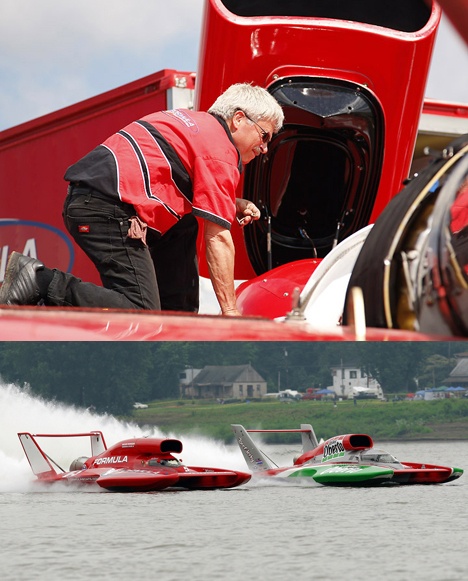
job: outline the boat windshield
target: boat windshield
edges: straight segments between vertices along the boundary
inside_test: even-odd
[[[369,451],[364,451],[361,455],[361,462],[392,464],[400,464],[400,462],[393,456],[389,453],[381,450],[374,449]]]
[[[180,463],[177,459],[173,458],[163,459],[157,458],[153,458],[148,461],[148,466],[164,466],[175,467],[180,466]]]

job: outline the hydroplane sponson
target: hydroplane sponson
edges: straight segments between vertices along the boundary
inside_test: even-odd
[[[123,440],[108,448],[103,435],[100,431],[69,434],[34,434],[23,432],[18,434],[23,449],[38,482],[47,484],[59,482],[71,484],[96,485],[107,490],[117,492],[145,492],[162,490],[167,488],[198,489],[212,489],[233,488],[250,480],[251,474],[238,471],[203,467],[186,466],[173,455],[182,452],[183,446],[181,441],[176,439],[144,437]],[[82,456],[72,461],[69,470],[65,470],[45,452],[38,442],[37,438],[79,438],[88,437],[91,447],[91,457]]]
[[[372,438],[365,434],[351,434],[335,436],[319,443],[311,424],[301,424],[300,429],[271,430],[246,430],[242,425],[232,424],[237,443],[254,477],[282,479],[309,479],[320,484],[332,486],[373,486],[385,484],[435,484],[451,482],[464,474],[462,469],[423,463],[401,462],[388,452],[375,448]],[[302,452],[293,462],[293,466],[279,467],[263,452],[257,447],[249,434],[250,432],[265,433],[300,433],[302,438]]]

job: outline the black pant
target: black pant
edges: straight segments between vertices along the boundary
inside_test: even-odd
[[[139,240],[128,238],[129,218],[136,215],[133,206],[114,200],[86,187],[71,187],[64,204],[63,217],[67,229],[76,242],[93,262],[99,272],[103,287],[82,281],[71,274],[55,271],[45,304],[89,307],[191,311],[197,313],[199,304],[199,281],[196,245],[198,226],[196,218],[191,214],[185,216],[162,237],[150,228],[147,233],[147,247]]]

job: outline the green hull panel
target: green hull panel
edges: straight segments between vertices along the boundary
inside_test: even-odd
[[[369,484],[367,485],[377,484],[383,481],[389,481],[393,476],[393,470],[390,468],[384,468],[376,466],[364,466],[345,464],[335,464],[331,465],[325,465],[313,467],[305,467],[297,470],[290,474],[290,477],[301,478],[309,477],[318,483],[325,485],[346,485]]]

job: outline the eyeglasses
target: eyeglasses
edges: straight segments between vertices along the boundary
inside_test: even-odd
[[[256,125],[258,129],[260,129],[262,141],[265,145],[271,141],[271,137],[270,133],[266,131],[256,122],[252,119],[244,112],[245,117],[250,121]]]

